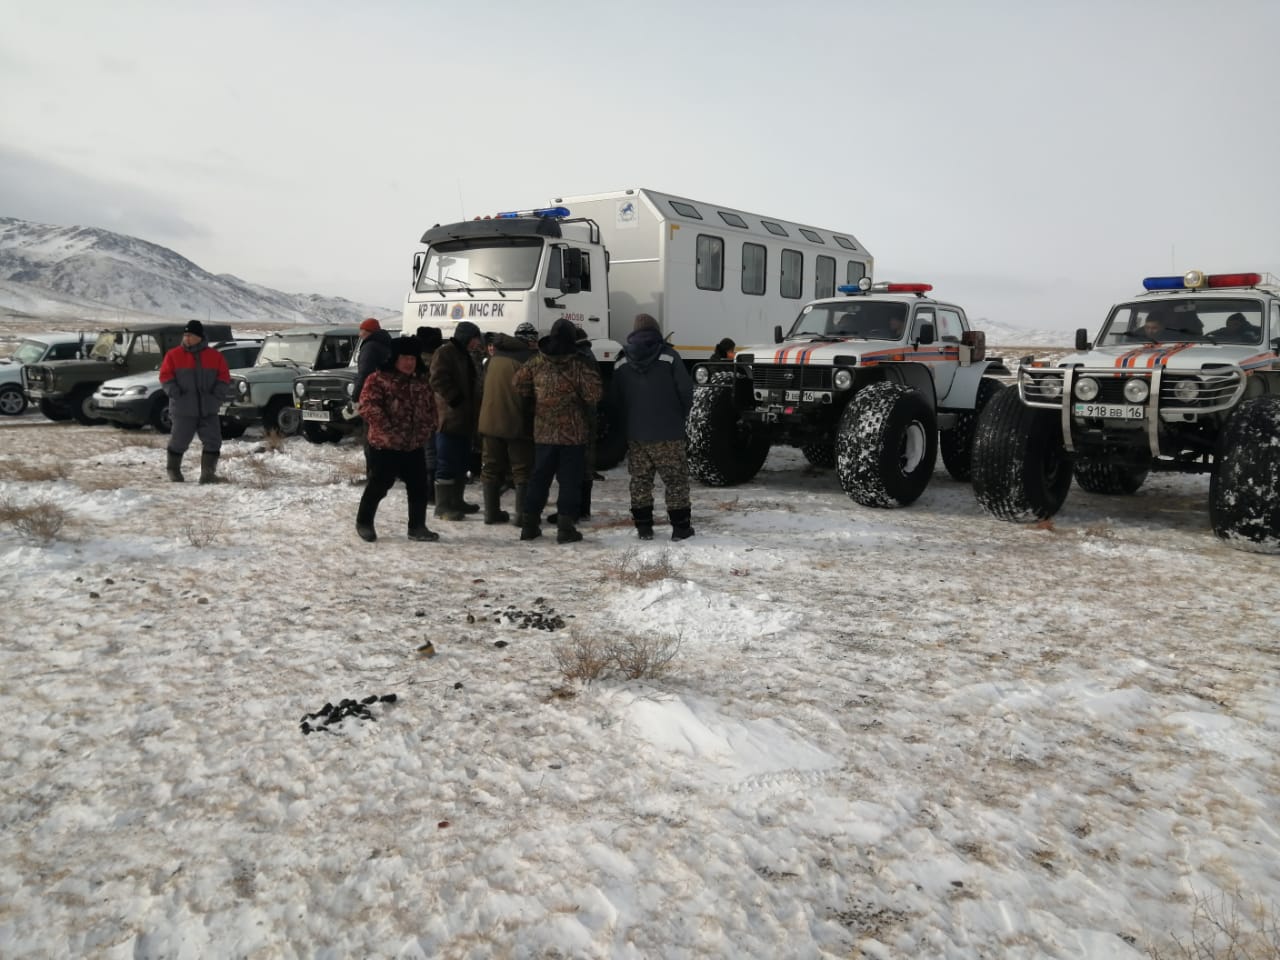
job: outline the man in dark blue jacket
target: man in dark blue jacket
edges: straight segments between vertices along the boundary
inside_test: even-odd
[[[692,403],[692,381],[679,354],[665,342],[655,319],[647,314],[639,314],[615,367],[611,385],[611,405],[627,438],[631,512],[640,539],[653,539],[654,473],[662,478],[667,513],[672,527],[672,540],[682,540],[693,536],[684,425]]]

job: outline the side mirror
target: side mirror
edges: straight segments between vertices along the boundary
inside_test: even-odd
[[[783,341],[783,333],[781,325],[775,325],[774,330],[774,340],[775,344],[782,343]]]
[[[560,250],[561,260],[561,279],[559,287],[562,294],[575,294],[581,292],[582,288],[583,264],[583,255],[580,249],[569,247],[565,247]]]
[[[418,252],[414,254],[411,280],[411,284],[416,284],[419,275],[425,260],[425,252]]]
[[[1086,351],[1090,349],[1091,345],[1089,341],[1087,328],[1077,328],[1075,336],[1075,349],[1079,351]]]
[[[918,343],[922,345],[929,345],[935,343],[935,327],[933,323],[929,322],[922,322],[919,328],[918,339]]]

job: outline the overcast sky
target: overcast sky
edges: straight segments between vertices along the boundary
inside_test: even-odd
[[[204,267],[289,291],[337,295],[394,307],[403,302],[416,239],[433,223],[542,204],[556,196],[643,186],[854,234],[872,252],[878,279],[924,280],[975,316],[1028,327],[1096,327],[1109,303],[1138,291],[1142,276],[1176,269],[1280,271],[1280,3],[1272,2],[805,2],[558,3],[512,2],[112,2],[0,0],[0,216],[111,228],[172,247]]]

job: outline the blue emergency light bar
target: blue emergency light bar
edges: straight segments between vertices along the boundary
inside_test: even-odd
[[[1232,287],[1252,287],[1262,282],[1261,274],[1244,272],[1228,274],[1206,275],[1196,269],[1181,276],[1147,277],[1143,281],[1144,288],[1149,291]]]
[[[561,206],[536,209],[525,211],[519,211],[501,212],[495,215],[495,218],[504,219],[509,219],[527,216],[546,218],[564,218],[569,217],[571,213],[568,208]]]

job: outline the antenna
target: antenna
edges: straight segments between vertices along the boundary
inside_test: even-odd
[[[459,201],[460,215],[460,220],[465,220],[465,210],[463,202],[463,196],[460,179],[457,182],[457,188]]]

